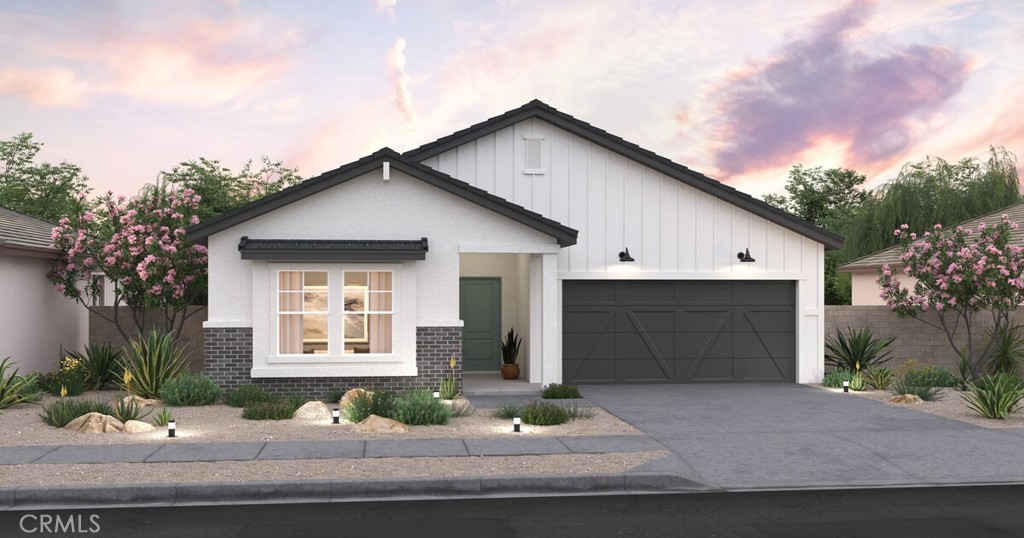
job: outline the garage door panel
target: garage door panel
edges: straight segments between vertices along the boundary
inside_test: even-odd
[[[566,382],[592,383],[791,381],[795,380],[795,284],[791,282],[730,281],[575,281],[563,281],[563,376]]]
[[[571,379],[575,382],[582,383],[599,383],[604,382],[608,383],[617,381],[616,376],[616,360],[600,360],[592,359],[584,361],[574,360],[568,359],[564,361],[563,372],[567,379]]]
[[[639,358],[637,359],[629,359],[617,362],[617,381],[624,382],[665,382],[673,380],[675,376],[674,371],[674,362],[670,362]]]
[[[582,309],[566,310],[563,316],[563,331],[566,333],[598,333],[611,330],[614,331],[614,322],[615,312],[605,307],[596,307],[592,309]]]
[[[589,359],[602,359],[613,360],[616,356],[615,334],[611,333],[566,333],[564,337],[565,358],[582,360]]]
[[[617,304],[624,305],[676,304],[675,293],[676,286],[674,281],[644,281],[642,282],[634,282],[627,286],[616,286],[615,300]]]

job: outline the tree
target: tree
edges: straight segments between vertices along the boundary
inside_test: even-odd
[[[842,251],[844,259],[853,259],[895,245],[898,239],[890,232],[904,223],[912,229],[926,229],[937,223],[948,226],[1010,206],[1021,201],[1016,157],[1005,149],[992,147],[986,162],[976,158],[965,158],[956,163],[950,163],[938,158],[929,158],[921,162],[906,164],[896,178],[873,190],[845,229],[846,242]]]
[[[820,167],[808,168],[798,164],[791,168],[785,188],[789,196],[773,194],[765,195],[764,200],[768,203],[794,214],[805,220],[835,233],[842,234],[868,193],[858,188],[867,178],[851,169],[837,168],[824,169]],[[841,252],[831,251],[825,254],[825,304],[849,304],[851,295],[850,275],[839,273],[837,268],[843,258]]]
[[[164,186],[149,186],[129,200],[122,196],[115,198],[109,193],[101,199],[96,213],[86,210],[79,215],[61,218],[51,235],[61,255],[54,262],[49,278],[58,291],[82,304],[92,312],[113,323],[126,342],[133,336],[120,322],[118,313],[121,306],[131,309],[135,332],[145,330],[147,312],[157,310],[163,313],[164,331],[180,336],[184,321],[198,310],[188,312],[187,307],[206,290],[207,256],[205,246],[190,244],[185,237],[185,227],[200,222],[197,213],[201,200],[191,189],[169,189]],[[115,283],[113,317],[93,306],[94,299],[103,293],[104,275]],[[82,203],[86,195],[80,194]]]
[[[281,161],[272,161],[264,155],[261,159],[261,167],[257,170],[250,159],[237,174],[222,166],[219,161],[203,158],[182,162],[176,165],[168,172],[160,172],[161,181],[171,187],[192,190],[203,199],[196,214],[203,220],[256,200],[302,181],[296,169],[285,168]]]
[[[959,227],[951,231],[943,231],[941,225],[934,225],[934,232],[926,232],[920,237],[903,224],[892,233],[905,251],[900,257],[904,274],[917,280],[912,290],[904,286],[888,264],[883,267],[878,283],[882,290],[881,296],[898,316],[915,318],[944,332],[951,347],[969,362],[973,376],[979,375],[991,355],[991,342],[979,351],[973,342],[974,315],[988,311],[992,317],[992,329],[997,332],[1009,328],[1010,315],[1024,300],[1024,248],[1010,244],[1010,232],[1019,226],[1003,215],[1001,222],[994,226],[978,225],[975,239],[971,230]],[[960,350],[954,339],[962,325],[966,335],[966,347]],[[925,312],[935,311],[936,322],[925,320]]]
[[[48,163],[35,163],[35,159],[44,144],[34,141],[32,133],[21,133],[8,140],[0,141],[0,205],[53,223],[65,216],[79,214],[85,209],[86,199],[78,194],[88,194],[91,190],[87,185],[88,178],[83,176],[79,167],[65,161],[55,165]]]

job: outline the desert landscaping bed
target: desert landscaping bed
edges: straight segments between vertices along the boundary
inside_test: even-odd
[[[1005,419],[989,419],[968,408],[961,397],[962,392],[953,388],[942,388],[938,390],[942,397],[934,401],[926,401],[914,404],[899,404],[887,402],[894,395],[887,391],[870,389],[863,391],[850,391],[850,395],[882,402],[889,405],[926,413],[982,427],[994,429],[1019,428],[1024,428],[1024,411],[1018,411],[1011,414]],[[832,392],[842,393],[843,390],[818,386]]]

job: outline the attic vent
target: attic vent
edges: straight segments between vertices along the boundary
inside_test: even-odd
[[[525,146],[525,153],[524,174],[544,174],[545,170],[543,164],[542,151],[543,137],[528,137],[524,136]]]

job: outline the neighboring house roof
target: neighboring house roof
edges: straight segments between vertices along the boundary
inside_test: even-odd
[[[987,226],[999,223],[1003,215],[1007,215],[1010,221],[1023,225],[1016,230],[1012,230],[1010,236],[1010,243],[1024,246],[1024,202],[1022,202],[985,215],[969,219],[957,225],[967,228],[976,229],[978,223],[985,222]],[[872,269],[877,270],[886,264],[895,265],[901,264],[899,258],[905,251],[901,246],[897,245],[861,257],[839,267],[840,271],[848,272],[861,269]]]
[[[600,146],[640,163],[701,191],[721,199],[781,226],[825,245],[827,251],[843,247],[844,238],[719,182],[692,170],[558,110],[538,100],[534,100],[520,107],[404,153],[405,157],[418,162],[452,149],[478,138],[531,118],[537,118]]]
[[[560,246],[570,246],[576,243],[578,231],[431,168],[404,157],[390,148],[384,148],[368,156],[325,173],[241,207],[234,209],[190,227],[186,231],[190,241],[202,243],[211,235],[279,208],[382,167],[384,162],[390,162],[390,168],[401,172],[507,217],[555,238]]]
[[[0,206],[0,248],[48,253],[54,253],[55,249],[52,246],[51,232],[55,224]]]
[[[255,239],[243,236],[238,246],[242,259],[302,261],[344,261],[377,262],[419,260],[424,260],[429,247],[427,238],[416,240],[317,240]]]

